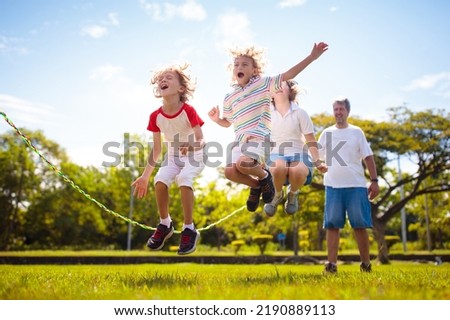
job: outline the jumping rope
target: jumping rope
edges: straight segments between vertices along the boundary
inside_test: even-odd
[[[48,160],[40,153],[27,136],[23,134],[7,116],[5,113],[0,111],[0,115],[2,115],[4,119],[16,132],[29,147],[57,174],[73,188],[89,200],[93,202],[102,209],[108,213],[129,223],[140,227],[147,230],[156,230],[156,228],[138,222],[127,217],[108,208],[103,204],[94,198],[84,191],[75,183]],[[203,231],[207,230],[220,223],[228,219],[246,208],[246,206],[244,206],[235,210],[226,216],[211,224],[202,228],[196,229],[199,231]],[[175,233],[181,233],[181,231],[175,231]]]

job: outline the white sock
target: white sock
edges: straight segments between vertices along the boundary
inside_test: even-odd
[[[166,218],[162,219],[160,217],[160,223],[166,226],[166,227],[170,227],[170,225],[172,221],[170,215]]]
[[[182,230],[185,230],[183,229],[187,228],[194,231],[195,229],[195,227],[193,223],[189,224],[183,224]]]

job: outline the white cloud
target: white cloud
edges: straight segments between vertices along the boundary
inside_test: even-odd
[[[278,3],[278,5],[279,7],[284,8],[295,7],[304,5],[307,1],[308,0],[283,0]]]
[[[450,98],[450,72],[442,72],[435,74],[431,74],[425,75],[420,78],[414,80],[408,85],[403,88],[403,90],[408,91],[412,91],[420,89],[425,90],[432,90],[435,95],[441,96],[445,98]]]
[[[215,29],[215,33],[218,39],[217,47],[221,48],[227,48],[234,45],[248,45],[252,43],[253,37],[253,33],[250,28],[250,22],[245,13],[232,12],[225,14],[219,16],[217,25]]]
[[[108,31],[108,30],[106,27],[98,25],[87,25],[89,26],[84,26],[81,31],[82,36],[83,35],[86,35],[96,39],[101,38],[107,35]]]
[[[108,15],[108,19],[107,21],[103,21],[99,24],[93,24],[85,25],[83,28],[82,26],[81,35],[86,36],[86,35],[96,39],[102,38],[108,34],[108,26],[114,26],[116,27],[120,25],[120,24],[117,13],[109,13]]]
[[[123,70],[122,67],[118,66],[113,66],[109,64],[108,64],[96,68],[92,71],[89,77],[92,80],[104,80],[104,81],[113,79],[115,77]]]
[[[38,124],[45,124],[54,123],[53,118],[55,118],[57,115],[54,108],[48,105],[31,101],[28,101],[20,98],[5,94],[0,94],[0,109],[9,117],[13,120],[17,120],[22,123],[35,125]]]
[[[120,24],[119,20],[118,19],[118,14],[116,13],[110,13],[108,14],[109,22],[110,24],[114,26],[119,26]]]
[[[333,6],[328,9],[332,12],[335,12],[340,8]]]
[[[19,38],[9,37],[0,34],[0,53],[13,53],[21,55],[27,54],[28,53],[28,49],[27,48],[20,45],[20,44],[23,40]]]
[[[161,5],[155,2],[148,2],[145,0],[140,0],[141,6],[149,16],[156,20],[162,21],[166,21],[171,19],[175,17],[179,17],[186,20],[197,21],[202,21],[206,18],[207,14],[202,5],[196,2],[196,0],[187,0],[182,4],[177,6],[171,3],[165,3]]]

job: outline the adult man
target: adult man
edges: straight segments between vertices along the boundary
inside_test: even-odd
[[[319,138],[319,143],[321,159],[325,159],[328,169],[324,176],[324,183],[326,190],[324,221],[324,227],[327,231],[328,261],[325,266],[325,273],[336,273],[339,242],[339,232],[344,226],[347,214],[357,242],[361,260],[360,270],[369,273],[371,269],[367,228],[372,228],[371,206],[369,201],[375,198],[379,192],[377,173],[372,151],[361,128],[348,123],[347,121],[350,110],[350,104],[348,98],[340,97],[333,101],[333,112],[336,124],[324,130]],[[368,188],[364,173],[364,168],[361,163],[363,159],[369,172],[371,182]]]

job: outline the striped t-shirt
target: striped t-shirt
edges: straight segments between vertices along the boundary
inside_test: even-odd
[[[271,127],[271,117],[270,112],[271,94],[273,91],[281,89],[281,74],[274,77],[264,77],[256,76],[251,78],[248,84],[244,87],[237,86],[234,91],[225,96],[223,110],[223,118],[234,124],[235,141],[243,142],[245,138],[250,136],[263,139],[270,135]]]

